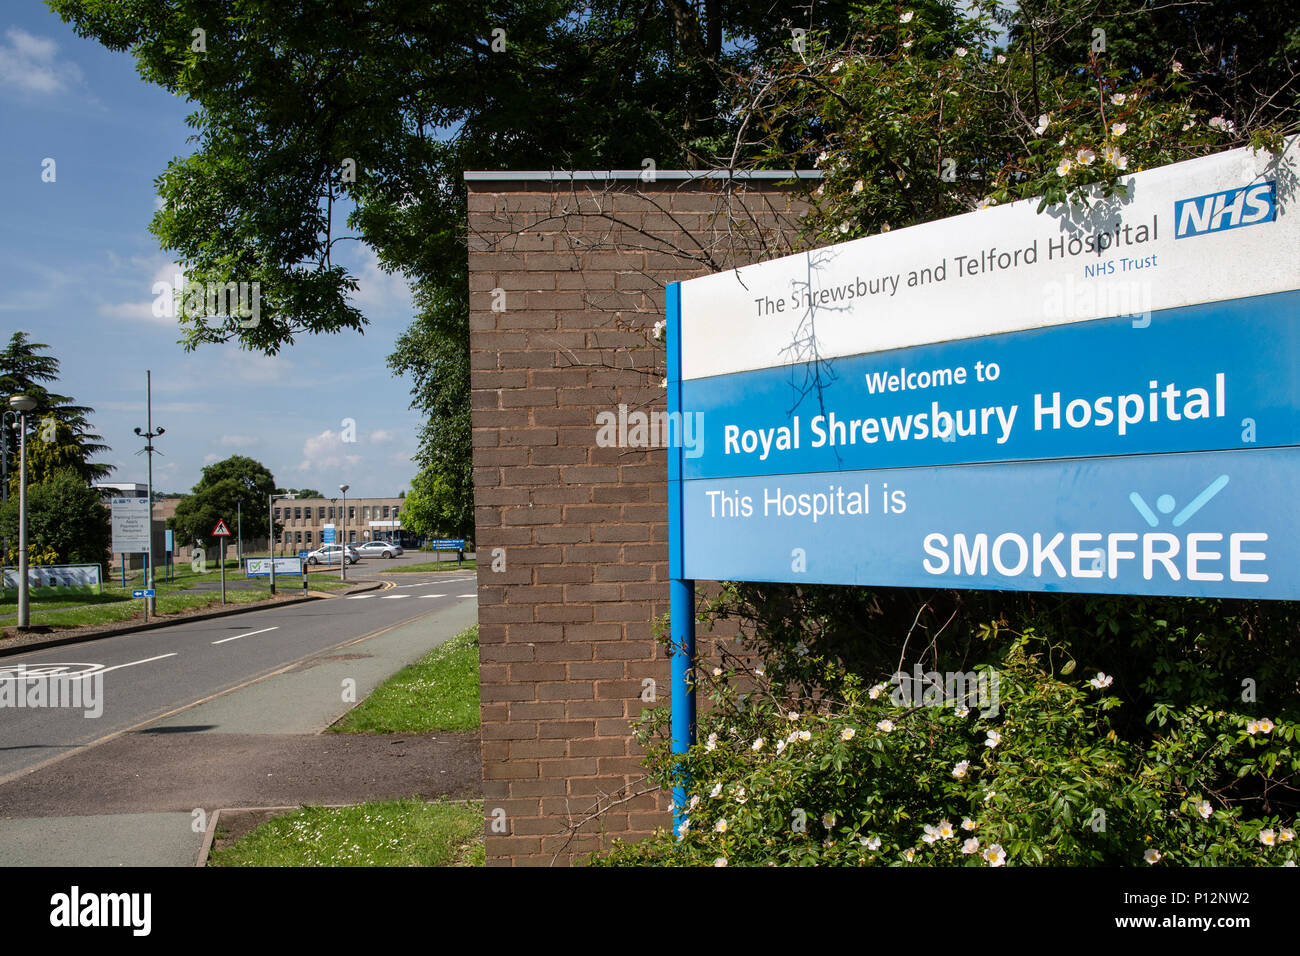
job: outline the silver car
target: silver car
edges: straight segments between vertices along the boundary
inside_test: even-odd
[[[355,547],[349,545],[345,547],[337,544],[329,544],[308,553],[306,560],[309,565],[326,564],[342,564],[346,557],[346,564],[354,564],[358,562],[360,557]]]
[[[399,556],[404,553],[400,545],[391,542],[379,540],[372,540],[354,546],[361,557],[369,557],[374,556],[389,559]]]

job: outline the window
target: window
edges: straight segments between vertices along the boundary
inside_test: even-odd
[[[325,518],[325,510],[326,510],[324,506],[318,506],[318,520]]]
[[[305,540],[307,544],[311,544],[313,539],[313,534],[311,530],[305,531]]]
[[[281,509],[277,507],[273,511],[273,520],[279,521],[281,515]]]
[[[302,510],[301,506],[295,506],[294,509],[294,519],[301,519],[302,515]]]
[[[348,519],[355,519],[356,515],[356,510],[355,506],[349,506],[347,510],[348,510]]]
[[[395,520],[399,514],[399,508],[395,505],[392,512],[392,516]]]
[[[291,543],[292,539],[292,532],[286,530],[283,533],[282,537],[282,541],[285,545]]]
[[[382,517],[387,520],[389,517],[390,506],[384,505],[382,508]]]
[[[302,532],[298,530],[295,534],[295,543],[302,543]]]
[[[350,530],[348,538],[349,542],[351,543],[356,541],[356,530]]]
[[[332,521],[335,517],[335,510],[334,506],[328,506],[328,518]]]

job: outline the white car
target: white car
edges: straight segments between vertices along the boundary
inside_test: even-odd
[[[404,554],[402,547],[391,542],[379,540],[372,540],[353,546],[360,556],[365,557],[373,556],[390,559]]]
[[[342,565],[345,558],[347,564],[354,564],[358,562],[360,557],[355,547],[350,545],[346,547],[336,544],[329,544],[308,553],[306,560],[309,565],[328,564],[337,564]]]

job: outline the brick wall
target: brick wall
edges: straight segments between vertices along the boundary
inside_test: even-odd
[[[598,447],[598,413],[663,409],[663,352],[650,333],[662,315],[665,283],[792,251],[790,243],[803,207],[801,189],[772,180],[708,180],[660,172],[656,183],[561,176],[520,180],[469,173],[470,334],[482,705],[482,748],[489,865],[544,865],[577,861],[615,836],[631,840],[669,823],[667,795],[649,791],[628,722],[642,711],[643,680],[654,679],[661,704],[668,699],[668,658],[652,637],[652,618],[668,612],[666,453],[662,448]]]

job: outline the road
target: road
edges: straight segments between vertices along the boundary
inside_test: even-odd
[[[16,683],[22,675],[83,674],[82,683],[102,682],[102,715],[88,718],[82,708],[0,706],[0,783],[90,744],[154,720],[274,672],[314,654],[458,602],[475,599],[474,571],[395,574],[382,590],[211,619],[0,658],[0,679]],[[366,562],[356,568],[355,578],[373,577],[387,570]]]

